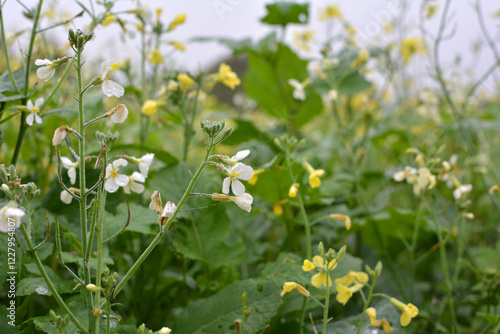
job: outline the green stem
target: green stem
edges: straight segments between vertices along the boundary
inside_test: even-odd
[[[301,314],[299,328],[299,334],[303,334],[304,330],[304,320],[306,309],[307,301],[307,297],[304,296],[304,299],[301,311]]]
[[[297,193],[297,197],[299,204],[300,211],[303,219],[304,223],[306,238],[306,258],[310,259],[312,255],[311,246],[311,237],[309,221],[306,213],[300,190],[298,190]],[[287,151],[286,153],[286,161],[292,181],[292,183],[296,183],[296,179],[293,173],[292,169],[292,165],[289,157],[289,153]]]
[[[79,321],[72,312],[61,297],[50,279],[47,274],[36,251],[34,251],[34,247],[32,242],[27,233],[25,226],[21,223],[21,229],[23,233],[29,248],[35,260],[35,262],[41,274],[53,296],[62,309],[68,314],[71,320],[82,333],[87,333],[88,331]]]
[[[422,201],[419,200],[419,202],[415,221],[410,250],[410,257],[411,283],[410,296],[411,300],[414,294],[415,276],[415,251],[417,246],[420,223],[422,211],[423,206]]]
[[[452,293],[452,289],[450,277],[448,269],[448,264],[446,254],[446,243],[444,239],[434,212],[431,207],[430,211],[435,225],[436,232],[440,246],[440,256],[442,269],[444,277],[447,297],[447,299],[449,306],[452,320],[455,330],[458,329],[453,300]]]
[[[3,5],[0,5],[0,19],[1,35],[3,43],[4,57],[5,57],[6,65],[9,75],[12,84],[16,92],[20,94],[21,93],[14,78],[11,66],[10,67],[10,62],[8,53],[7,42],[5,34],[4,24],[3,17],[3,10],[2,12]]]
[[[98,199],[99,203],[99,208],[98,206],[99,213],[97,218],[98,222],[96,230],[97,240],[97,258],[96,281],[96,286],[101,287],[102,260],[103,242],[103,228],[104,216],[106,197],[106,192],[103,187],[101,187],[99,193]],[[94,304],[97,308],[100,304],[100,298],[102,292],[98,291],[95,296],[95,302]],[[100,330],[99,325],[100,319],[100,315],[95,320],[95,333],[98,334]],[[108,318],[109,320],[109,313]],[[108,302],[109,305],[109,299]]]
[[[178,204],[176,209],[173,215],[167,222],[140,256],[125,275],[115,289],[113,297],[115,298],[123,288],[124,286],[160,241],[163,236],[169,228],[180,210],[183,206],[191,194],[191,191],[205,166],[211,151],[213,148],[213,142],[211,138],[208,146],[203,160],[198,169],[192,178],[187,188]]]
[[[21,100],[21,104],[25,105],[29,90],[29,77],[31,65],[31,61],[34,44],[38,23],[40,16],[43,0],[39,0],[39,2],[35,16],[33,21],[33,25],[30,40],[27,56],[25,71],[24,96]],[[16,144],[11,163],[12,165],[16,165],[17,161],[19,157],[23,141],[26,131],[27,126],[26,119],[26,113],[23,112],[21,116],[20,128],[19,131]]]
[[[357,334],[359,334],[361,330],[362,325],[364,321],[364,315],[374,295],[373,293],[375,285],[377,278],[372,278],[372,284],[370,287],[368,298],[366,300],[364,306],[358,326],[357,330]]]
[[[81,237],[84,278],[85,286],[91,283],[89,263],[89,259],[86,255],[87,245],[87,224],[86,203],[87,196],[86,192],[85,155],[85,124],[83,98],[84,97],[81,58],[82,49],[78,49],[77,52],[77,70],[78,92],[79,132],[81,137],[79,143],[79,172],[80,194],[80,213]],[[93,314],[92,295],[89,290],[85,289],[86,293],[86,301],[90,328],[94,328],[95,318]]]
[[[330,280],[328,263],[327,262],[326,269],[326,285],[325,302],[324,306],[323,323],[323,328],[322,333],[325,334],[327,333],[328,315],[329,306],[330,290],[329,282]]]

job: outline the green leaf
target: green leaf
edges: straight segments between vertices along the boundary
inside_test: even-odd
[[[205,333],[234,333],[234,321],[237,319],[243,319],[241,297],[243,293],[247,293],[247,308],[253,307],[253,311],[250,315],[245,325],[249,332],[254,332],[254,330],[262,330],[275,314],[278,307],[281,303],[280,291],[281,287],[276,283],[272,281],[254,279],[250,279],[236,282],[228,286],[216,294],[206,299],[198,300],[186,307],[179,316],[173,331],[175,333],[188,333],[192,334]]]
[[[25,296],[34,293],[41,295],[45,295],[50,296],[52,294],[48,287],[39,270],[35,263],[26,264],[27,271],[40,277],[30,277],[22,279],[19,283],[17,289],[17,294],[21,296]],[[69,279],[64,280],[55,272],[49,267],[44,265],[44,268],[48,276],[52,282],[56,289],[60,294],[67,293],[71,293],[76,284],[73,279],[67,280]]]
[[[371,83],[364,78],[360,73],[360,72],[356,70],[348,73],[348,74],[341,78],[338,84],[338,93],[342,95],[355,95],[371,87]]]
[[[191,176],[195,171],[192,166],[185,163],[181,163],[163,168],[154,174],[149,183],[155,185],[155,189],[159,190],[165,203],[167,201],[171,201],[175,203],[178,203],[186,189],[191,179]]]
[[[244,250],[244,246],[239,243],[230,244],[226,242],[231,231],[231,223],[225,211],[225,205],[235,205],[231,203],[220,203],[210,210],[195,210],[193,219],[187,219],[177,224],[181,229],[181,233],[176,233],[175,237],[179,252],[189,258],[206,262],[216,267],[233,265],[240,261],[241,255]],[[241,214],[247,214],[243,210]]]
[[[156,212],[146,207],[141,206],[132,202],[130,205],[130,221],[128,226],[125,231],[134,232],[145,234],[158,234],[158,225]],[[124,227],[127,221],[128,215],[128,211],[127,204],[122,202],[121,204],[117,206],[117,215],[105,211],[103,231],[104,239],[107,239],[116,233]]]
[[[274,139],[266,132],[262,131],[256,127],[254,122],[249,121],[242,119],[232,119],[232,121],[235,122],[237,126],[235,130],[228,138],[223,141],[224,145],[235,146],[248,141],[255,139],[265,143],[269,146],[278,151],[279,149],[274,142]]]
[[[0,93],[9,92],[15,92],[15,90],[8,72],[6,69],[3,74],[0,77]],[[21,92],[24,87],[25,75],[24,69],[21,68],[13,72],[13,76],[19,89],[20,91],[21,89]]]
[[[290,23],[301,24],[307,24],[309,16],[309,3],[300,4],[289,2],[280,2],[272,4],[266,5],[267,13],[265,17],[261,19],[261,22],[266,23],[270,25],[279,25],[284,27]]]

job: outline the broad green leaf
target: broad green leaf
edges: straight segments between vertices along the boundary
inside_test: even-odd
[[[88,315],[86,305],[79,301],[73,300],[65,300],[68,306],[72,312],[82,325],[86,326],[88,322]],[[43,332],[51,334],[61,334],[48,314],[47,316],[36,317],[32,319],[37,329]],[[66,334],[74,333],[80,333],[80,330],[70,321]],[[55,308],[54,311],[56,314],[64,318],[66,314],[64,311],[59,308]],[[105,326],[106,322],[101,320],[101,332],[105,333],[106,329]]]
[[[152,210],[148,207],[144,207],[134,203],[130,203],[130,221],[125,231],[136,232],[144,234],[157,234],[159,230],[158,225],[156,212]],[[122,229],[127,222],[128,216],[128,211],[127,204],[123,202],[117,206],[117,215],[107,212],[105,212],[103,227],[103,234],[105,239],[110,237]]]
[[[192,166],[184,163],[181,163],[163,168],[154,174],[149,182],[154,185],[155,190],[159,190],[162,195],[163,202],[170,201],[178,203],[186,189],[191,179],[191,175],[194,174],[195,170]]]
[[[176,223],[181,231],[174,234],[179,252],[189,258],[206,262],[216,267],[232,265],[240,261],[241,254],[244,250],[243,245],[236,243],[230,244],[226,241],[231,231],[231,222],[226,214],[224,205],[235,205],[232,203],[220,203],[209,210],[193,210],[193,218],[188,218]],[[247,214],[247,213],[241,210],[241,214]]]
[[[253,311],[250,315],[244,327],[251,333],[257,330],[262,330],[275,314],[281,302],[280,292],[281,288],[277,283],[268,280],[250,279],[236,282],[228,286],[216,294],[206,299],[198,300],[194,302],[185,308],[178,317],[176,325],[173,330],[174,333],[188,333],[192,334],[211,333],[234,333],[234,320],[243,318],[241,300],[242,293],[246,293],[247,297],[246,307],[253,307]]]
[[[257,128],[253,122],[238,118],[231,121],[234,122],[238,125],[233,132],[223,143],[225,145],[235,146],[253,139],[258,140],[265,143],[269,146],[278,151],[278,148],[274,142],[274,138],[269,135],[268,133]]]
[[[348,73],[348,74],[341,78],[338,84],[338,93],[342,95],[355,95],[371,87],[371,83],[368,81],[356,70]]]
[[[309,16],[309,3],[301,4],[290,2],[276,2],[278,3],[270,4],[266,5],[267,13],[265,17],[261,19],[261,22],[271,25],[279,25],[284,27],[290,23],[301,24],[307,24]]]
[[[38,268],[35,263],[31,263],[26,265],[27,270],[31,273],[36,275],[40,277],[31,277],[25,278],[20,281],[18,285],[17,294],[22,296],[29,295],[33,293],[36,293],[40,295],[53,295],[49,289]],[[43,266],[46,272],[56,289],[60,294],[65,293],[71,293],[76,284],[72,279],[63,279],[48,266]]]
[[[8,309],[7,309],[9,301],[5,299],[5,305],[2,301],[2,306],[0,309],[0,316],[2,320],[1,322],[0,320],[0,333],[5,334],[17,334],[21,333],[20,326],[12,326],[12,325],[8,323],[14,320],[9,317],[10,313]],[[21,321],[20,322],[17,318],[14,322],[14,324],[18,325]],[[15,318],[15,315],[13,314],[13,318]]]
[[[0,77],[0,93],[9,92],[15,92],[9,73],[6,69],[3,74]],[[19,89],[22,90],[24,87],[25,76],[25,72],[22,68],[13,72],[13,76]]]

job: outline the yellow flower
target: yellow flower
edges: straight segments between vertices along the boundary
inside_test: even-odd
[[[168,31],[170,31],[174,29],[179,25],[183,24],[185,22],[186,18],[186,14],[184,13],[179,13],[181,14],[177,14],[174,19],[170,24],[168,28]]]
[[[293,183],[289,190],[289,197],[296,197],[297,195],[297,193],[299,185],[298,183],[294,183],[294,185]]]
[[[275,215],[279,215],[283,214],[283,206],[281,206],[287,202],[287,200],[282,200],[275,203],[274,202],[273,208],[273,212]]]
[[[117,21],[116,17],[113,15],[108,11],[107,13],[106,11],[105,17],[102,23],[102,26],[106,26],[112,23]]]
[[[425,52],[425,47],[423,43],[423,40],[418,38],[407,38],[402,40],[400,47],[400,52],[405,64],[406,64],[410,61],[414,54],[424,54]]]
[[[336,18],[340,20],[344,20],[342,14],[338,5],[327,5],[324,9],[319,12],[319,20],[321,21],[325,21],[331,19]]]
[[[337,284],[336,288],[337,292],[337,296],[336,297],[337,301],[343,305],[347,305],[346,304],[355,292],[359,291],[363,288],[363,284],[356,284],[350,287],[348,287],[342,284]]]
[[[293,282],[285,282],[283,288],[282,293],[281,291],[281,296],[283,296],[287,293],[293,291],[291,290],[295,290],[297,291],[306,297],[308,297],[310,296],[310,292],[301,285],[297,283]]]
[[[391,298],[390,301],[403,312],[401,316],[400,321],[401,326],[405,327],[408,326],[411,321],[411,319],[416,317],[418,315],[419,311],[417,307],[411,303],[405,304],[398,300],[394,298]]]
[[[181,87],[180,88],[183,93],[192,85],[194,84],[194,80],[185,74],[180,74],[177,76],[177,80],[181,83]]]
[[[151,57],[149,58],[149,62],[153,64],[159,64],[163,63],[164,59],[160,52],[158,48],[156,48],[151,51]]]
[[[353,284],[366,283],[367,283],[369,279],[368,275],[364,272],[358,272],[350,271],[347,275],[341,278],[336,279],[335,282],[337,284],[341,284],[347,286],[349,286]]]
[[[500,193],[500,187],[497,185],[492,186],[490,189],[489,187],[488,193],[491,195],[493,195],[496,191],[499,195]]]
[[[369,317],[371,322],[371,326],[375,326],[374,325],[376,321],[376,309],[372,307],[371,307],[367,309],[366,312]]]
[[[265,171],[267,170],[265,169],[256,169],[258,170],[253,170],[253,174],[252,177],[246,182],[252,185],[255,185],[257,183],[258,177],[261,174]]]
[[[180,50],[178,51],[184,52],[186,49],[185,45],[182,43],[178,41],[173,41],[168,43],[175,47],[175,49]]]
[[[215,78],[215,82],[221,82],[225,85],[233,90],[234,90],[235,86],[240,85],[241,82],[236,73],[232,71],[231,67],[230,66],[225,64],[226,63],[222,63],[219,68],[219,72]]]
[[[146,100],[143,105],[141,111],[144,114],[148,116],[155,114],[157,112],[158,108],[164,105],[166,103],[153,100]]]
[[[323,169],[315,170],[304,158],[303,164],[305,168],[309,174],[309,185],[313,188],[319,187],[321,183],[319,176],[321,176],[325,173]]]
[[[294,33],[294,43],[296,47],[300,50],[306,51],[310,51],[310,48],[309,43],[313,42],[314,35],[314,31],[310,29],[301,33],[296,31]]]
[[[351,65],[351,68],[357,68],[363,65],[369,60],[370,56],[370,54],[368,50],[364,48],[362,49],[360,49],[357,56]]]
[[[346,230],[349,230],[351,227],[351,222],[350,217],[346,216],[347,215],[337,214],[331,214],[330,217],[331,219],[335,219],[344,220],[345,222],[345,226]]]
[[[311,283],[318,289],[321,285],[331,287],[332,283],[331,279],[328,274],[327,276],[326,269],[323,257],[318,255],[313,257],[313,261],[305,260],[304,261],[302,268],[303,271],[310,271],[316,269],[320,272],[316,274],[311,278]],[[329,271],[333,270],[337,267],[337,263],[335,259],[328,263],[328,269]]]
[[[438,5],[436,4],[429,4],[425,6],[425,10],[426,12],[427,18],[431,18],[436,14],[438,7]]]
[[[380,319],[382,320],[377,320],[376,324],[375,324],[377,327],[381,325],[385,332],[388,333],[392,331],[393,329],[390,324],[386,319]]]

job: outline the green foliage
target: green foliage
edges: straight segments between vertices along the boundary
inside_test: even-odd
[[[279,25],[283,27],[287,26],[289,24],[307,24],[309,16],[309,3],[301,4],[290,2],[277,2],[277,3],[266,5],[267,13],[265,17],[261,19],[261,22],[271,25]]]

